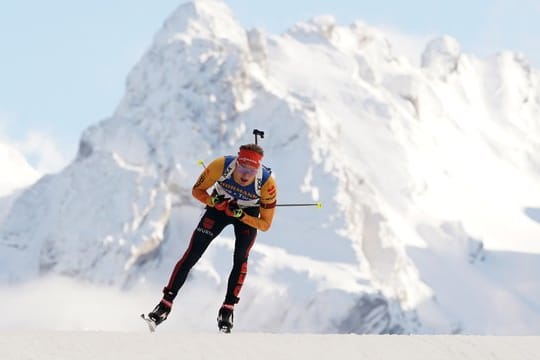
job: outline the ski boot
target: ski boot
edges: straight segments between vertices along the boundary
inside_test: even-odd
[[[158,305],[146,316],[143,314],[140,316],[147,322],[150,332],[154,332],[156,327],[165,320],[167,319],[168,315],[171,311],[172,303],[163,299],[162,299]]]
[[[218,315],[217,319],[219,331],[225,333],[230,333],[233,326],[233,314],[234,306],[229,304],[223,304],[218,313]]]

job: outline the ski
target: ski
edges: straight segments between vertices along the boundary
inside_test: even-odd
[[[155,330],[157,326],[155,322],[150,318],[145,316],[145,314],[141,314],[140,316],[147,324],[150,332],[155,332]]]

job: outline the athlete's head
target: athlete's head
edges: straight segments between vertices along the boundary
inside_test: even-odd
[[[242,183],[247,183],[253,180],[257,173],[261,165],[261,163],[264,153],[263,149],[259,145],[255,144],[248,144],[240,146],[237,159],[237,165],[235,170],[237,173],[238,177]]]

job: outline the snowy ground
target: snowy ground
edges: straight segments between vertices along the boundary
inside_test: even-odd
[[[349,359],[356,358],[364,360],[408,359],[423,360],[473,359],[478,360],[488,359],[537,360],[540,356],[539,337],[488,337],[466,336],[400,336],[318,335],[286,335],[243,333],[230,334],[186,333],[157,333],[153,334],[108,332],[0,332],[0,359],[26,359],[53,360],[127,359],[131,360],[146,359],[219,359],[224,360],[255,359],[259,360],[270,359],[274,360],[285,359]]]

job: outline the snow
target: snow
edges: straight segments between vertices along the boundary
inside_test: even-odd
[[[227,335],[219,334],[189,334],[185,333],[151,334],[112,332],[56,332],[35,331],[29,332],[0,333],[0,356],[5,359],[38,359],[42,360],[85,359],[166,359],[179,357],[183,359],[270,359],[275,360],[295,358],[299,360],[310,359],[348,358],[357,357],[367,360],[411,359],[426,360],[435,358],[443,360],[459,359],[491,360],[504,359],[527,360],[536,359],[540,354],[537,337],[489,337],[467,336],[397,336],[321,335],[291,335],[235,333]]]
[[[207,163],[217,156],[236,153],[239,144],[251,142],[254,127],[265,131],[265,160],[277,180],[280,203],[322,202],[324,207],[278,208],[271,231],[259,234],[250,256],[249,275],[242,292],[235,328],[242,332],[474,334],[495,335],[536,335],[540,334],[540,288],[534,276],[540,269],[540,164],[536,155],[540,149],[540,74],[519,54],[503,52],[482,60],[462,52],[458,40],[445,35],[427,42],[419,65],[394,54],[394,47],[384,32],[358,21],[345,27],[329,15],[297,23],[281,36],[242,28],[223,1],[209,0],[184,4],[171,14],[127,79],[125,95],[111,116],[83,132],[77,158],[58,174],[47,176],[20,194],[0,228],[0,305],[10,309],[24,303],[24,311],[9,317],[0,328],[117,331],[134,331],[142,326],[133,315],[149,311],[159,299],[172,268],[185,249],[203,208],[191,197],[191,187],[200,172],[199,159]],[[232,256],[232,231],[228,228],[212,245],[191,274],[175,303],[175,310],[161,331],[213,331],[216,312],[223,298]],[[116,320],[100,324],[96,313]]]

